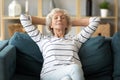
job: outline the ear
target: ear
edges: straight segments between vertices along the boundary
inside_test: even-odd
[[[50,26],[50,28],[53,28],[53,26]]]
[[[52,23],[50,24],[50,28],[53,28]]]

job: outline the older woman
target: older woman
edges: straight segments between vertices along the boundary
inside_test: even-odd
[[[21,15],[20,18],[22,24],[24,28],[29,35],[36,43],[39,47],[42,53],[44,60],[43,67],[41,73],[41,80],[84,80],[84,75],[82,70],[82,66],[79,58],[77,54],[82,44],[86,42],[90,37],[94,31],[95,31],[98,26],[100,19],[96,17],[93,17],[85,19],[77,19],[71,21],[71,19],[67,12],[65,10],[57,8],[55,8],[47,15],[46,20],[46,25],[48,28],[48,29],[52,34],[52,36],[43,36],[43,34],[39,32],[39,30],[31,23],[36,23],[45,24],[45,20],[44,19],[40,19],[25,15]],[[87,25],[89,22],[89,25],[84,28],[80,33],[73,37],[67,36],[65,35],[69,32],[71,25]],[[77,21],[80,20],[82,21]]]

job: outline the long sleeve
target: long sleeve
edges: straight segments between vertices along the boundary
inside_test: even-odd
[[[32,21],[31,16],[25,15],[21,15],[20,18],[21,23],[25,30],[32,39],[37,43],[39,43],[41,39],[42,35],[35,25],[32,24]]]
[[[98,17],[91,17],[89,20],[89,25],[87,26],[83,29],[82,30],[77,36],[77,38],[80,42],[81,43],[85,43],[85,41],[87,41],[95,31],[97,28],[99,24],[100,20],[100,18]]]

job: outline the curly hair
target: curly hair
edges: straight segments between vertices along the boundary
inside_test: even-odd
[[[63,12],[64,14],[67,18],[67,22],[68,26],[66,30],[65,28],[65,34],[67,34],[71,28],[71,19],[67,11],[63,9],[57,8],[55,8],[47,15],[46,20],[46,26],[47,30],[53,34],[54,35],[53,29],[52,29],[50,25],[51,25],[52,21],[52,19],[53,15],[57,12]]]

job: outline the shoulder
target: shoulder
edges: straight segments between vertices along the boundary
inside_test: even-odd
[[[42,33],[42,39],[51,39],[52,37],[53,36],[47,35],[43,35]]]

